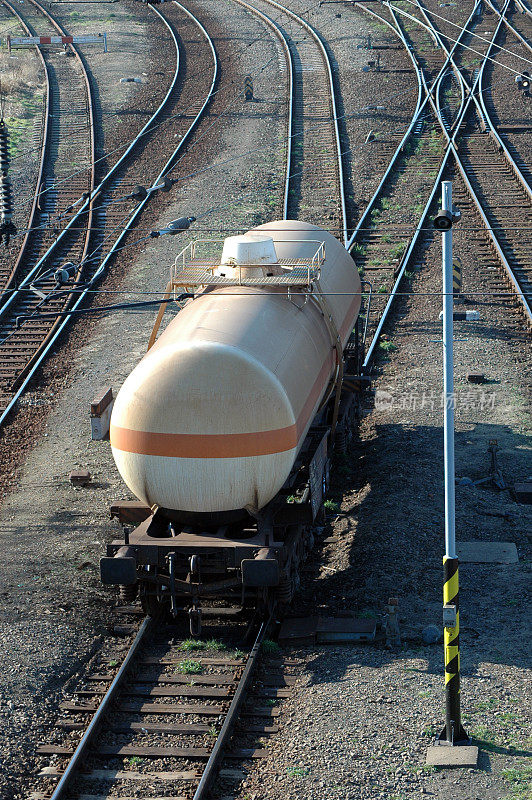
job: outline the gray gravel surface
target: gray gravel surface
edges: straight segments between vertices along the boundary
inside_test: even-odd
[[[271,740],[269,758],[248,765],[249,773],[235,795],[239,800],[270,798],[360,798],[405,800],[425,796],[448,800],[516,800],[527,797],[531,755],[529,686],[530,574],[530,535],[532,519],[531,507],[516,503],[508,492],[482,484],[457,487],[457,541],[512,542],[517,546],[520,564],[463,564],[460,569],[462,694],[465,727],[480,748],[479,769],[447,772],[425,767],[425,751],[444,721],[443,658],[441,643],[423,647],[422,632],[427,624],[441,625],[443,510],[441,375],[441,327],[437,321],[440,299],[419,293],[400,306],[386,339],[397,349],[380,352],[375,382],[357,441],[346,457],[337,460],[332,495],[339,512],[330,516],[321,560],[312,563],[293,611],[299,615],[353,613],[382,621],[388,596],[398,596],[403,647],[388,651],[381,644],[286,651],[307,658],[307,673],[281,711],[282,733]],[[530,477],[530,359],[524,334],[507,313],[503,303],[483,302],[479,325],[456,324],[456,476],[477,481],[489,475],[489,441],[498,439],[498,464],[508,484]],[[439,243],[436,239],[411,287],[417,293],[439,290]],[[488,278],[481,269],[466,274],[469,292],[485,290]],[[469,371],[485,371],[490,383],[483,387],[472,387],[464,378]],[[472,265],[477,257],[474,249],[469,253]]]
[[[407,406],[405,385],[418,396],[440,389],[438,303],[420,296],[400,310],[391,338],[398,351],[383,356],[376,387],[392,393],[397,405],[368,413],[349,459],[338,464],[333,496],[342,512],[330,520],[330,531],[339,541],[323,548],[323,568],[315,565],[294,610],[306,613],[320,605],[323,612],[350,610],[378,617],[389,594],[399,595],[404,647],[396,652],[372,647],[314,649],[297,652],[309,665],[290,699],[283,705],[281,733],[268,742],[272,756],[252,766],[244,784],[229,791],[240,800],[271,798],[416,798],[426,795],[448,800],[525,798],[524,760],[531,748],[527,727],[526,602],[528,507],[516,505],[507,494],[480,487],[458,489],[459,531],[467,537],[517,542],[521,561],[518,566],[462,566],[463,698],[467,727],[483,747],[479,771],[431,774],[423,769],[425,747],[443,719],[441,647],[420,645],[421,630],[440,616],[442,515],[440,410]],[[88,404],[98,386],[111,382],[116,389],[144,351],[154,314],[130,311],[113,314],[92,325],[77,324],[62,351],[48,363],[44,376],[58,375],[53,389],[35,389],[24,401],[30,409],[51,409],[34,432],[35,448],[27,458],[19,485],[0,510],[2,619],[0,630],[1,719],[0,744],[4,757],[0,773],[0,794],[8,800],[27,795],[37,740],[47,738],[62,692],[71,690],[106,632],[112,595],[98,587],[97,563],[106,543],[118,530],[106,517],[109,501],[127,495],[112,462],[108,444],[89,442]],[[158,221],[221,206],[200,228],[243,228],[278,215],[282,159],[256,158],[260,148],[283,134],[283,74],[277,45],[251,17],[224,0],[215,7],[207,0],[193,3],[207,17],[216,12],[224,22],[239,76],[271,60],[270,70],[256,76],[256,94],[265,100],[262,106],[235,105],[223,119],[217,119],[216,169],[192,176],[172,198]],[[465,371],[486,371],[496,398],[494,408],[479,408],[479,396],[458,412],[457,471],[474,479],[486,476],[488,439],[499,438],[501,470],[509,482],[530,475],[530,447],[527,438],[527,362],[520,329],[506,323],[502,306],[485,308],[477,333],[459,329],[466,341],[457,348],[457,389],[466,391]],[[164,236],[133,259],[120,287],[121,292],[161,291],[180,242]],[[413,286],[420,291],[438,286],[438,243]],[[341,7],[342,18],[322,15],[332,38],[345,39],[345,16],[359,12]],[[87,466],[93,476],[92,486],[75,490],[66,480],[70,469]],[[369,197],[378,177],[367,160],[359,195]],[[249,153],[228,166],[221,163],[236,152]],[[252,37],[260,41],[251,49],[242,45]],[[466,253],[468,240],[457,241]]]
[[[0,716],[0,746],[3,756],[0,772],[0,797],[24,797],[35,766],[34,750],[38,741],[47,740],[62,692],[71,688],[64,683],[79,672],[106,633],[113,594],[100,589],[97,564],[107,541],[117,535],[118,527],[109,521],[108,508],[112,500],[129,496],[114,466],[108,443],[90,442],[89,404],[97,389],[110,382],[116,390],[144,352],[156,312],[117,312],[90,326],[85,320],[74,327],[66,346],[47,364],[45,377],[54,375],[54,389],[38,388],[26,395],[21,408],[33,430],[35,448],[27,458],[17,489],[4,501],[0,514],[2,618],[0,629]],[[276,160],[256,158],[260,148],[283,134],[283,81],[277,43],[264,33],[263,26],[226,1],[218,19],[211,20],[212,4],[198,2],[193,5],[208,26],[217,26],[218,46],[234,49],[233,64],[225,73],[232,98],[231,74],[243,76],[253,67],[270,64],[256,79],[256,94],[265,101],[251,107],[238,100],[225,115],[209,120],[214,127],[208,143],[213,170],[195,175],[172,196],[153,228],[184,214],[200,214],[220,206],[205,221],[202,236],[211,236],[207,228],[243,229],[279,215],[281,169]],[[118,297],[134,296],[137,291],[160,292],[166,284],[170,265],[186,241],[163,236],[129,264]],[[85,490],[71,487],[68,473],[79,466],[90,470],[93,482]],[[50,409],[50,413],[39,416],[40,429],[36,429],[32,414]],[[193,163],[193,148],[183,165],[186,175]],[[246,154],[229,165],[221,165],[236,152]],[[242,41],[256,40],[253,51],[243,46]]]
[[[338,515],[331,514],[326,532],[331,541],[322,548],[323,559],[310,569],[293,613],[356,613],[382,620],[387,596],[398,596],[403,647],[388,652],[382,645],[286,651],[307,658],[307,673],[281,711],[282,732],[269,743],[271,754],[266,760],[247,764],[248,776],[238,787],[220,782],[220,796],[249,800],[267,798],[360,798],[404,800],[425,796],[449,800],[516,800],[530,796],[529,612],[531,507],[515,503],[510,494],[481,483],[457,488],[457,533],[459,541],[505,541],[517,544],[519,565],[461,565],[461,614],[462,704],[465,726],[480,749],[478,770],[440,771],[425,767],[425,751],[444,721],[443,660],[441,644],[422,646],[422,630],[428,623],[440,626],[443,540],[443,496],[441,406],[441,325],[437,322],[442,300],[423,293],[438,292],[441,284],[440,243],[436,238],[407,287],[421,294],[399,303],[379,358],[372,396],[368,397],[359,439],[345,458],[337,460],[332,498],[338,505]],[[456,323],[455,359],[457,476],[477,481],[489,475],[489,441],[498,439],[498,463],[508,484],[530,477],[530,354],[528,337],[505,302],[472,294],[489,290],[494,275],[482,265],[482,253],[465,226],[455,234],[455,251],[463,260],[465,290],[472,308],[480,309],[479,325]],[[488,383],[480,388],[466,382],[467,372],[484,372]]]

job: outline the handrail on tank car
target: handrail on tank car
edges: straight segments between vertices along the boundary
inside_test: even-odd
[[[197,254],[198,247],[205,244],[216,244],[223,245],[225,239],[198,239],[190,242],[178,253],[171,269],[170,281],[175,282],[179,270],[186,271],[187,267],[202,267],[206,270],[213,270],[223,266],[218,259],[200,259]],[[325,242],[321,240],[291,239],[290,243],[313,244],[317,245],[317,249],[309,260],[308,258],[288,259],[291,263],[285,264],[279,261],[279,265],[289,271],[295,267],[305,265],[307,269],[308,283],[318,274],[321,266],[325,260]],[[229,263],[225,266],[234,267],[239,266],[239,283],[242,283],[241,268],[252,269],[259,269],[265,267],[265,263],[245,263],[235,264]],[[276,240],[272,238],[275,247]]]

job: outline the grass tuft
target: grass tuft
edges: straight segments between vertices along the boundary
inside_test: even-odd
[[[209,639],[205,641],[206,649],[218,652],[224,650],[225,648],[224,644],[216,639]]]
[[[262,643],[262,649],[263,653],[267,655],[272,655],[280,653],[280,646],[274,641],[269,639],[265,639]]]
[[[194,639],[187,639],[182,642],[179,649],[186,651],[202,650],[206,649],[206,643],[200,640]]]
[[[287,767],[287,775],[294,777],[304,777],[310,773],[310,768],[306,767]]]
[[[177,663],[177,670],[179,673],[190,674],[199,674],[203,672],[203,667],[200,662],[189,659],[185,659]]]

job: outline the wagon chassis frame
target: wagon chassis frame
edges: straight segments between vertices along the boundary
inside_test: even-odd
[[[358,318],[351,336],[343,351],[335,328],[329,329],[332,345],[337,351],[337,368],[285,485],[268,505],[255,514],[241,510],[236,521],[223,515],[193,515],[126,501],[112,505],[112,513],[124,527],[124,539],[112,541],[107,547],[107,555],[99,562],[103,584],[122,586],[123,596],[133,599],[139,591],[144,611],[157,614],[163,604],[169,604],[172,615],[189,612],[191,634],[197,635],[201,629],[201,606],[204,599],[222,600],[238,611],[252,606],[269,615],[277,605],[289,605],[299,585],[299,568],[314,543],[313,527],[323,513],[323,505],[329,481],[330,457],[333,441],[337,452],[344,452],[352,435],[359,408],[359,397],[370,379],[361,374],[364,344],[360,332],[361,322]],[[163,302],[152,335],[155,339],[165,305]],[[326,320],[329,316],[326,302],[320,308]],[[315,301],[321,300],[318,281]],[[137,523],[133,530],[128,526]]]

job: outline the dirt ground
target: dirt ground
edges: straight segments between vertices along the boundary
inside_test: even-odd
[[[499,541],[516,543],[520,563],[508,565],[461,565],[461,608],[464,724],[482,750],[478,770],[437,773],[423,766],[425,750],[443,720],[442,644],[423,645],[421,635],[426,624],[440,625],[443,535],[441,365],[439,241],[435,241],[411,282],[412,295],[398,307],[380,358],[358,437],[347,456],[336,462],[327,535],[337,540],[319,547],[293,609],[296,614],[353,612],[380,619],[388,596],[398,596],[403,647],[390,651],[379,645],[298,649],[308,665],[291,698],[282,705],[280,733],[265,742],[272,756],[248,766],[248,778],[240,785],[220,785],[220,794],[241,800],[276,798],[404,800],[426,796],[446,800],[524,800],[528,791],[530,742],[528,649],[531,510],[512,499],[511,492],[478,482],[489,475],[488,442],[497,438],[500,471],[507,485],[530,478],[530,343],[520,323],[509,318],[504,303],[473,295],[490,284],[465,230],[456,234],[456,246],[465,261],[465,291],[481,314],[480,322],[456,325],[457,477],[470,479],[457,487],[457,533],[459,541]],[[116,389],[144,352],[155,313],[131,310],[109,315],[88,326],[78,322],[64,347],[47,365],[43,378],[56,377],[52,387],[44,382],[27,395],[24,411],[35,444],[0,511],[1,563],[0,696],[0,794],[7,799],[26,797],[35,765],[34,748],[49,732],[67,681],[71,687],[108,632],[110,594],[99,587],[98,560],[118,527],[107,518],[110,501],[128,496],[113,463],[108,443],[91,443],[88,406],[97,388],[110,383]],[[180,187],[152,226],[182,215],[216,209],[199,230],[243,228],[277,216],[283,153],[269,159],[255,156],[284,131],[284,75],[281,51],[256,20],[229,1],[194,0],[191,9],[224,25],[239,76],[260,64],[271,63],[255,84],[261,106],[237,106],[213,129],[211,171],[196,174]],[[346,20],[356,28],[357,38],[375,30],[360,11],[334,4],[317,19],[337,56],[346,112],[356,119],[360,106],[362,54],[346,37]],[[160,291],[181,241],[164,236],[133,256],[119,287],[121,297],[133,297],[136,291]],[[355,198],[369,199],[378,180],[363,142],[375,112],[364,111],[364,121],[348,129],[356,176]],[[386,83],[370,85],[374,104],[383,105],[407,89]],[[85,489],[72,488],[67,478],[71,468],[89,468],[93,482]],[[399,132],[409,116],[399,101],[382,130]],[[115,77],[100,88],[103,108],[117,102]],[[488,383],[473,387],[465,378],[471,371],[484,372]],[[117,64],[108,56],[117,77],[124,69],[124,50]],[[227,166],[236,149],[245,156]],[[253,50],[242,46],[250,39],[258,42]]]
[[[0,745],[3,755],[0,771],[0,795],[7,800],[27,796],[36,762],[34,749],[44,739],[57,713],[57,705],[68,681],[72,682],[108,632],[110,594],[100,588],[98,563],[107,541],[117,534],[117,526],[108,520],[109,503],[129,496],[114,466],[108,442],[94,443],[90,440],[89,404],[99,387],[111,383],[116,390],[145,351],[155,310],[117,312],[89,325],[85,321],[74,326],[66,344],[47,364],[42,381],[23,400],[20,418],[25,419],[35,445],[25,460],[15,489],[5,498],[0,511],[0,534],[4,556],[0,569],[1,619],[0,631],[2,690],[0,705]],[[244,228],[279,215],[275,182],[276,160],[257,163],[255,152],[284,132],[284,81],[276,42],[265,35],[256,46],[254,58],[269,66],[256,82],[256,94],[266,100],[250,109],[241,102],[214,122],[212,133],[205,146],[215,153],[213,170],[197,174],[145,223],[154,229],[179,216],[214,211],[202,224],[219,229]],[[162,237],[121,267],[126,274],[119,286],[113,286],[117,297],[135,297],[137,292],[159,292],[167,283],[169,268],[186,239]],[[243,76],[249,68],[249,51],[242,51],[240,36],[254,40],[264,32],[255,20],[227,1],[222,12],[235,52],[233,70]],[[93,480],[87,489],[73,488],[67,479],[71,469],[88,468]],[[244,156],[228,169],[222,164],[234,154],[235,140]],[[208,20],[209,2],[196,2],[195,7]],[[6,429],[5,438],[17,423],[15,419]]]
[[[330,615],[349,612],[383,621],[388,596],[398,597],[402,647],[388,650],[381,644],[286,650],[286,655],[307,658],[307,673],[282,711],[283,730],[271,743],[271,757],[250,766],[250,773],[236,796],[238,800],[270,798],[360,798],[405,800],[426,796],[446,800],[514,800],[527,797],[531,755],[529,690],[530,570],[531,507],[514,502],[510,492],[481,481],[490,475],[489,442],[498,440],[498,464],[507,486],[531,477],[529,361],[522,361],[527,336],[508,323],[502,304],[482,303],[480,323],[455,323],[456,457],[457,492],[457,542],[509,542],[517,545],[519,564],[462,564],[460,604],[463,713],[465,727],[480,750],[478,769],[439,771],[425,766],[426,749],[444,721],[443,655],[441,642],[424,646],[421,632],[427,625],[441,626],[442,564],[444,542],[441,326],[438,322],[439,298],[418,293],[404,301],[387,333],[391,348],[382,351],[358,439],[347,456],[337,461],[331,497],[336,506],[324,535],[333,541],[323,546],[323,558],[306,578],[294,613]],[[437,291],[440,279],[440,244],[436,239],[411,287],[420,293]],[[466,277],[470,292],[486,289],[481,270]],[[485,372],[488,383],[482,387],[467,383],[468,372]]]

